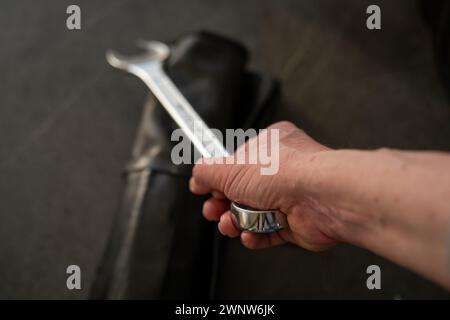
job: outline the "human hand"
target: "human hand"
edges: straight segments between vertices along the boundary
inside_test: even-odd
[[[304,132],[288,122],[281,122],[270,126],[268,130],[279,129],[279,172],[273,175],[261,175],[260,164],[196,164],[189,186],[194,194],[213,194],[204,204],[203,213],[206,219],[219,222],[218,226],[221,233],[230,237],[241,237],[242,244],[251,249],[265,248],[288,243],[292,243],[313,251],[324,250],[342,241],[368,249],[450,288],[450,263],[448,257],[448,230],[450,223],[448,211],[448,197],[450,189],[450,154],[434,152],[412,152],[384,149],[370,151],[354,150],[331,150],[315,141]],[[287,228],[273,234],[258,234],[240,231],[234,223],[234,217],[230,211],[230,200],[257,209],[277,208],[286,215]],[[245,151],[252,149],[248,141],[243,147]]]
[[[333,208],[325,201],[320,201],[311,193],[307,190],[309,172],[307,172],[308,162],[313,160],[313,154],[327,152],[328,148],[315,141],[304,132],[289,122],[279,122],[267,128],[267,130],[279,129],[279,172],[274,175],[260,175],[260,164],[197,164],[193,170],[193,176],[190,181],[190,188],[193,193],[200,195],[211,193],[212,197],[204,203],[203,214],[207,220],[219,222],[218,227],[221,233],[230,237],[236,237],[241,236],[242,243],[247,247],[253,249],[270,247],[290,242],[314,251],[320,251],[328,248],[337,242],[338,236],[332,231],[333,220]],[[230,211],[230,200],[258,209],[267,208],[279,208],[287,217],[288,228],[272,234],[258,234],[247,232],[242,232],[236,226],[233,215]],[[243,148],[249,148],[248,141]]]

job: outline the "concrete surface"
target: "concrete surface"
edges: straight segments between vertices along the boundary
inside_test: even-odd
[[[430,35],[413,0],[377,1],[383,9],[383,31],[369,32],[365,27],[365,9],[373,1],[293,0],[274,1],[180,0],[149,0],[85,1],[49,0],[43,1],[3,0],[0,5],[0,199],[0,298],[86,298],[95,269],[105,245],[112,218],[117,207],[121,191],[121,171],[127,159],[145,97],[145,88],[140,82],[107,66],[104,57],[106,48],[129,49],[137,38],[168,40],[189,31],[204,29],[218,32],[238,39],[247,45],[253,56],[252,66],[272,73],[282,81],[284,102],[272,119],[290,119],[323,142],[333,147],[374,148],[384,146],[397,148],[450,150],[450,107],[438,78],[432,56]],[[223,253],[218,285],[217,298],[334,298],[450,298],[449,294],[426,281],[365,251],[348,246],[341,246],[327,253],[313,254],[290,246],[253,253],[244,249],[235,241],[228,241]],[[365,268],[370,264],[380,264],[383,272],[383,290],[374,293],[365,288]],[[65,268],[70,264],[79,264],[83,271],[83,290],[75,292],[67,291]],[[256,267],[276,279],[266,286],[262,286],[257,275],[244,285],[233,282],[235,275]],[[65,26],[67,5],[75,3],[82,7],[82,31],[68,31]]]

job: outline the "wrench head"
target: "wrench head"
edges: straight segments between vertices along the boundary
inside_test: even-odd
[[[128,56],[124,55],[112,50],[108,50],[106,54],[106,58],[109,64],[114,67],[123,70],[130,72],[133,66],[151,63],[161,63],[168,58],[170,52],[170,48],[165,44],[161,42],[155,41],[138,41],[137,46],[145,51],[139,55]]]

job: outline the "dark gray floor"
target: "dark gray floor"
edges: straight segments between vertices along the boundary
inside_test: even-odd
[[[140,82],[108,67],[103,56],[107,48],[128,49],[139,38],[167,40],[188,31],[207,29],[237,38],[247,45],[253,55],[253,66],[276,75],[283,83],[284,102],[273,119],[289,119],[304,128],[321,141],[333,147],[372,148],[383,146],[401,148],[450,150],[450,107],[436,73],[431,48],[431,39],[413,0],[379,1],[383,11],[383,31],[370,33],[365,27],[365,8],[373,1],[293,0],[289,1],[169,0],[72,1],[60,0],[33,1],[3,0],[0,5],[0,200],[0,298],[85,298],[105,243],[121,190],[120,173],[128,157],[146,91]],[[218,297],[233,298],[245,297],[284,298],[333,297],[380,298],[449,298],[448,294],[431,284],[371,254],[349,246],[341,246],[327,253],[313,254],[290,246],[255,253],[244,249],[235,241],[228,241],[224,251],[218,286]],[[236,275],[251,268],[265,268],[279,280],[269,288],[262,286],[259,278],[249,278],[248,283],[232,286]],[[381,264],[383,272],[383,291],[370,293],[365,287],[365,268],[372,263]],[[71,292],[65,288],[65,269],[70,263],[82,266],[84,291]],[[82,7],[82,31],[71,32],[65,28],[66,6],[77,2]]]

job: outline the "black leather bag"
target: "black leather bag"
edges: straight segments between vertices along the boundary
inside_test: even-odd
[[[440,73],[445,83],[447,89],[447,93],[450,98],[450,2],[443,0],[433,0],[435,1],[422,0],[422,6],[424,15],[430,26],[433,34],[434,50]]]
[[[203,199],[191,194],[188,189],[188,182],[193,165],[173,165],[170,155],[173,144],[170,139],[172,131],[178,127],[160,104],[150,95],[145,105],[130,161],[125,170],[125,189],[121,207],[118,211],[107,249],[98,270],[90,296],[95,299],[120,298],[206,298],[214,296],[215,273],[220,243],[215,224],[206,222],[201,214]],[[238,43],[220,36],[204,32],[182,36],[171,44],[171,55],[165,66],[166,71],[191,104],[210,127],[223,130],[227,128],[248,128],[254,126],[269,107],[275,104],[279,86],[270,76],[246,70],[248,55],[244,47]]]

